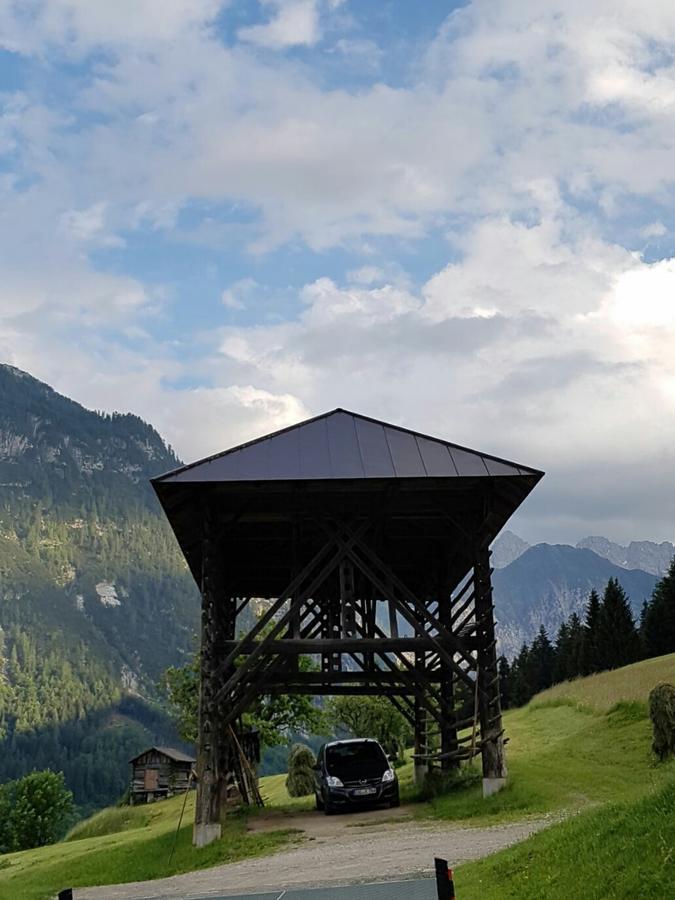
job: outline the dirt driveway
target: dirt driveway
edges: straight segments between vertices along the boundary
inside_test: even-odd
[[[550,823],[552,818],[480,828],[460,828],[427,820],[414,819],[410,810],[403,806],[396,810],[374,810],[328,817],[316,812],[290,813],[271,812],[251,819],[251,828],[255,831],[295,828],[305,833],[301,843],[263,859],[254,859],[154,881],[75,890],[75,900],[147,900],[151,898],[182,898],[203,897],[211,893],[222,897],[247,892],[262,892],[294,888],[392,880],[429,874],[433,869],[434,856],[446,857],[452,865],[479,858],[517,842]]]

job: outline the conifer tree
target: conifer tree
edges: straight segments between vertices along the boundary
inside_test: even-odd
[[[675,652],[675,557],[671,563],[667,573],[656,585],[643,617],[641,630],[647,656],[657,656]]]
[[[598,631],[598,658],[601,669],[614,669],[635,662],[639,657],[639,639],[628,598],[617,579],[611,578],[608,582],[604,592],[600,612]]]
[[[521,706],[528,702],[534,693],[531,687],[531,682],[530,663],[529,659],[530,653],[528,645],[524,642],[520,651],[514,660],[511,669],[512,700],[513,706]]]
[[[596,590],[592,589],[588,599],[584,625],[584,633],[582,651],[582,674],[586,675],[599,671],[601,667],[599,656],[599,631],[601,615],[601,602]]]
[[[532,695],[548,688],[553,684],[553,680],[555,660],[555,652],[544,626],[542,625],[530,649],[529,659],[532,682],[531,681]]]
[[[576,612],[570,616],[568,621],[569,639],[568,678],[575,678],[583,674],[583,659],[585,628]]]
[[[570,664],[571,652],[570,633],[568,622],[563,622],[559,628],[555,644],[555,655],[554,678],[555,683],[570,679],[571,662]]]
[[[500,685],[501,703],[502,709],[506,710],[510,708],[512,704],[512,694],[511,671],[511,667],[506,657],[502,655],[498,661],[499,687]]]

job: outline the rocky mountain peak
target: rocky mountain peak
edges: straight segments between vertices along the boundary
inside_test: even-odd
[[[576,546],[580,549],[589,549],[618,566],[625,569],[639,569],[658,576],[664,576],[675,554],[675,546],[671,542],[665,541],[658,543],[650,541],[632,541],[626,546],[613,542],[602,536],[589,536],[578,542]]]

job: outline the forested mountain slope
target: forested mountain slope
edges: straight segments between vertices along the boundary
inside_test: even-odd
[[[21,371],[0,365],[0,741],[0,780],[16,777],[36,765],[64,768],[80,804],[89,807],[112,801],[124,788],[127,758],[149,739],[170,736],[170,725],[133,696],[153,697],[159,676],[167,665],[179,662],[191,647],[197,623],[197,592],[147,480],[179,462],[154,429],[133,415],[103,415],[87,410]]]

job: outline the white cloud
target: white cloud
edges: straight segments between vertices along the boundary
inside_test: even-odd
[[[244,278],[234,283],[228,288],[224,290],[221,296],[221,301],[226,308],[237,310],[245,309],[246,303],[246,299],[249,298],[258,286],[257,282],[251,278]]]
[[[266,23],[240,28],[236,34],[240,40],[270,49],[281,49],[298,45],[312,46],[320,39],[319,11],[316,0],[260,0],[266,6],[272,9],[272,18]]]
[[[666,236],[668,230],[664,224],[660,222],[653,222],[644,227],[640,231],[640,235],[645,238],[649,239],[650,238]]]
[[[125,48],[175,40],[183,36],[187,29],[208,25],[227,0],[116,0],[112,2],[98,2],[90,0],[0,0],[0,45],[14,52],[29,53],[40,53],[49,48],[59,48],[77,54],[87,53],[98,47],[112,47]]]

